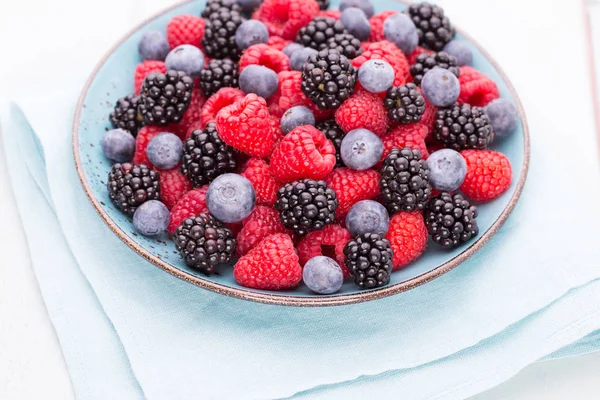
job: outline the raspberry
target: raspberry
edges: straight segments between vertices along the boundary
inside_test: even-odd
[[[324,133],[312,126],[302,126],[293,130],[286,135],[276,147],[272,154],[270,168],[272,175],[280,182],[285,183],[304,178],[308,178],[317,180],[322,179],[332,171],[336,164],[335,149],[331,141],[327,140]]]
[[[389,122],[386,108],[382,99],[375,94],[370,93],[363,90],[359,90],[341,105],[335,113],[335,119],[339,126],[346,132],[360,128],[365,128],[380,136],[387,132]]]
[[[409,65],[411,65],[415,64],[419,55],[424,53],[429,54],[433,54],[434,52],[432,51],[419,46],[417,46],[417,47],[413,52],[408,55],[407,56],[408,61]],[[412,75],[410,78],[411,82],[412,80]]]
[[[161,61],[147,60],[137,65],[135,70],[134,77],[134,86],[135,94],[138,95],[140,94],[142,85],[146,77],[150,74],[154,72],[166,73],[166,67],[165,63]]]
[[[465,158],[467,165],[467,173],[464,181],[460,187],[460,189],[465,195],[473,200],[481,202],[489,201],[498,197],[508,189],[510,185],[512,177],[512,171],[510,162],[504,154],[498,152],[487,150],[465,150],[460,153]]]
[[[223,141],[231,147],[255,157],[266,157],[270,156],[275,145],[275,136],[272,127],[268,108],[265,100],[255,94],[249,94],[244,98],[237,101],[233,104],[222,109],[218,113],[216,119],[217,129]]]
[[[146,150],[149,143],[155,136],[162,132],[166,131],[164,127],[150,126],[146,126],[141,128],[136,138],[136,147],[133,159],[133,163],[137,165],[144,164],[150,166],[152,165],[147,157]]]
[[[271,235],[261,241],[255,248],[251,250],[244,256],[240,258],[234,267],[234,277],[239,284],[246,287],[265,290],[281,290],[290,289],[298,285],[302,278],[302,268],[299,263],[292,240],[288,235],[281,233]]]
[[[220,110],[235,103],[238,100],[243,98],[244,94],[238,89],[226,87],[221,89],[207,100],[201,110],[201,129],[210,122],[215,120],[217,115]]]
[[[384,160],[392,149],[395,148],[401,149],[405,147],[418,150],[421,152],[423,160],[429,158],[429,153],[424,138],[428,135],[429,130],[426,126],[420,123],[415,123],[408,125],[401,125],[391,131],[382,137],[382,139],[384,146],[384,152],[378,165],[380,168]]]
[[[198,215],[203,212],[207,211],[206,200],[206,193],[208,189],[208,185],[189,191],[181,197],[171,209],[171,219],[168,228],[168,232],[172,235],[185,219]]]
[[[168,170],[160,170],[160,177],[161,200],[170,211],[179,199],[192,189],[192,185],[188,178],[183,175],[178,167]]]
[[[262,43],[253,45],[247,48],[243,54],[239,62],[239,69],[240,73],[246,67],[250,65],[262,65],[276,72],[277,73],[290,70],[290,59],[281,51],[267,45],[267,44]]]
[[[467,103],[473,106],[484,107],[492,101],[499,98],[500,94],[496,83],[485,75],[470,66],[459,67],[461,72],[459,79],[461,91],[458,99],[458,103],[461,104]]]
[[[399,48],[391,42],[383,40],[384,41],[375,42],[370,44],[366,51],[361,55],[352,60],[352,64],[358,69],[364,63],[369,60],[376,59],[381,59],[386,61],[393,67],[395,74],[394,86],[400,86],[406,83],[410,76],[410,66],[405,56]]]
[[[267,26],[270,35],[279,36],[287,40],[294,40],[299,30],[310,22],[319,12],[319,6],[317,2],[313,0],[265,0],[256,12],[254,13],[253,18],[261,20]]]
[[[284,135],[283,132],[281,128],[280,117],[275,117],[277,116],[270,115],[269,118],[269,122],[272,130],[273,140],[275,144],[278,144],[281,139],[282,139]]]
[[[247,218],[243,222],[243,227],[237,235],[237,240],[238,244],[237,249],[238,254],[242,256],[246,254],[265,238],[273,234],[287,232],[280,220],[278,212],[272,208],[263,206],[257,206]]]
[[[166,29],[167,35],[167,40],[171,48],[172,49],[181,45],[186,44],[193,45],[197,47],[201,47],[201,42],[205,29],[205,23],[204,19],[191,15],[180,15],[173,18],[168,24]]]
[[[241,174],[251,182],[256,192],[256,203],[262,205],[273,206],[277,198],[277,192],[279,186],[275,179],[271,174],[268,163],[263,160],[256,158],[252,158],[246,163],[244,171]]]
[[[275,117],[279,119],[283,116],[286,110],[281,107],[279,103],[280,96],[278,92],[276,92],[268,101],[268,105],[269,111],[272,117]]]
[[[294,106],[301,105],[305,106],[312,111],[317,121],[321,121],[330,118],[333,110],[320,110],[304,93],[301,88],[302,78],[302,73],[299,71],[286,71],[278,74],[279,82],[278,90],[275,95],[279,100],[279,107],[284,112],[288,109]]]
[[[423,254],[427,245],[428,233],[423,216],[419,211],[407,212],[403,211],[396,214],[391,218],[389,228],[386,237],[390,242],[394,254],[393,263],[393,271],[404,267],[416,259]]]
[[[421,118],[421,124],[427,126],[428,130],[428,134],[433,131],[437,117],[438,108],[429,103],[424,96],[425,102],[425,107],[426,105],[425,111]],[[423,138],[426,139],[427,137]]]
[[[288,44],[292,43],[292,41],[286,40],[278,36],[272,35],[271,35],[268,40],[267,45],[275,49],[282,51]]]
[[[369,22],[371,26],[371,33],[368,40],[372,42],[377,42],[385,40],[385,36],[383,27],[385,20],[389,17],[398,13],[397,11],[390,10],[377,14],[370,18]]]
[[[182,140],[186,138],[196,127],[201,120],[201,116],[202,108],[206,100],[202,91],[195,87],[192,91],[192,96],[190,104],[188,110],[184,114],[178,126],[177,134]]]
[[[341,12],[338,10],[330,9],[328,10],[323,10],[319,12],[317,16],[320,17],[331,18],[335,20],[339,20],[341,16]]]
[[[318,256],[327,256],[337,261],[340,266],[345,277],[351,276],[345,265],[344,247],[352,238],[349,232],[340,225],[330,224],[320,230],[314,231],[308,234],[299,242],[297,247],[300,263],[303,267],[311,258]]]
[[[335,191],[339,204],[336,213],[336,217],[339,221],[344,218],[353,205],[360,201],[374,199],[379,193],[379,188],[380,174],[374,170],[357,171],[346,168],[337,168],[330,174],[325,179],[328,186]]]

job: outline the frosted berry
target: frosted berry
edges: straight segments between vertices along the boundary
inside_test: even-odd
[[[372,93],[381,93],[387,91],[392,85],[395,78],[395,74],[394,70],[390,64],[383,60],[372,59],[367,61],[359,68],[358,75],[358,80],[364,89]]]
[[[369,130],[361,128],[351,131],[343,138],[340,150],[342,160],[347,167],[357,170],[365,170],[371,168],[381,159],[384,149],[383,143],[379,137]]]
[[[158,236],[159,235],[166,231],[170,218],[170,214],[168,209],[161,201],[154,200],[147,201],[137,208],[133,216],[133,225],[137,232],[145,236],[150,237]]]
[[[170,50],[170,47],[164,34],[159,31],[153,30],[144,33],[138,45],[139,52],[143,60],[153,60],[164,61]]]
[[[339,8],[342,12],[348,8],[355,7],[361,9],[365,13],[368,18],[370,18],[375,14],[374,7],[370,0],[342,0],[340,4]]]
[[[122,129],[114,129],[107,132],[102,139],[101,145],[104,155],[109,159],[121,163],[129,161],[133,158],[136,142],[134,137],[128,132]]]
[[[348,32],[359,40],[363,41],[368,39],[371,33],[371,27],[368,18],[363,10],[359,9],[361,8],[354,7],[347,8],[341,13],[340,20]]]
[[[266,67],[259,65],[249,65],[240,73],[239,80],[240,89],[247,94],[254,93],[263,98],[266,99],[270,98],[277,90],[278,84],[278,76],[274,71]]]
[[[164,132],[155,136],[148,145],[146,151],[149,161],[156,167],[160,169],[171,169],[178,165],[181,159],[183,151],[183,146],[180,138],[172,133]]]
[[[421,83],[421,87],[424,95],[428,102],[438,107],[448,107],[454,105],[460,94],[460,84],[458,78],[448,70],[436,67],[425,74]]]
[[[427,164],[429,168],[429,174],[430,182],[434,188],[443,191],[454,191],[458,189],[463,182],[465,178],[467,170],[467,165],[465,159],[457,151],[450,149],[442,149],[432,153],[427,160]]]
[[[459,66],[472,65],[473,63],[473,55],[472,51],[467,42],[460,40],[453,40],[444,47],[443,51],[455,57],[456,57]]]
[[[419,42],[419,37],[416,26],[410,17],[405,14],[398,13],[388,17],[385,21],[383,26],[385,38],[400,48],[404,54],[410,54],[415,50]]]
[[[244,50],[255,44],[263,43],[267,44],[269,37],[269,33],[265,24],[257,20],[246,20],[237,29],[235,36],[236,43],[239,49]]]
[[[253,210],[256,200],[256,194],[252,185],[248,179],[238,174],[227,173],[219,176],[210,185],[206,197],[206,204],[211,214],[220,221],[227,223],[239,222],[246,218]]]
[[[322,256],[318,256],[309,260],[305,265],[303,271],[303,281],[309,289],[318,294],[332,294],[339,291],[343,283],[343,273],[341,268],[337,262],[328,257]]]
[[[296,106],[287,110],[284,114],[281,119],[281,128],[284,134],[288,133],[294,129],[300,126],[308,125],[315,126],[315,118],[312,112],[307,108],[303,106]]]
[[[192,77],[199,77],[204,65],[204,56],[201,50],[197,47],[192,45],[184,44],[170,51],[165,60],[165,64],[168,70],[174,70],[181,71]]]
[[[500,137],[504,137],[509,135],[514,132],[518,122],[518,113],[516,107],[513,102],[503,98],[494,100],[487,105],[484,110],[488,117],[491,125],[495,134]]]
[[[346,227],[352,236],[355,237],[368,233],[373,233],[384,237],[388,231],[390,218],[388,213],[384,206],[377,202],[372,200],[364,200],[357,203],[351,208],[346,217],[345,222]]]

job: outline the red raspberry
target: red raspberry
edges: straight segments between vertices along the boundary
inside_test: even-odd
[[[279,103],[280,94],[277,91],[268,101],[268,103],[269,111],[271,115],[280,119],[284,114],[286,110],[281,107]]]
[[[165,128],[160,127],[156,126],[145,126],[140,129],[136,138],[136,147],[133,159],[133,164],[145,164],[148,166],[152,166],[152,165],[147,157],[146,152],[147,147],[151,140],[157,135],[162,132],[166,132]]]
[[[173,18],[168,24],[166,29],[167,35],[167,40],[171,48],[172,49],[181,45],[186,44],[193,45],[197,47],[201,47],[201,41],[204,35],[205,29],[205,20],[199,17],[191,15],[180,15]]]
[[[400,86],[406,83],[410,75],[410,66],[405,56],[399,48],[394,44],[388,41],[382,40],[384,41],[374,42],[370,44],[366,51],[361,55],[352,60],[352,64],[357,68],[360,68],[366,61],[374,59],[381,59],[387,61],[393,68],[395,72],[394,86]]]
[[[428,134],[433,131],[435,124],[436,116],[438,108],[429,103],[425,97],[423,97],[425,101],[426,108],[424,113],[421,118],[420,122],[428,128]],[[423,138],[426,139],[427,137]]]
[[[242,175],[248,179],[252,184],[256,193],[256,203],[262,205],[273,206],[277,198],[277,190],[279,189],[279,185],[271,174],[268,163],[263,160],[256,158],[251,158],[246,164]]]
[[[278,36],[272,35],[271,35],[268,40],[267,45],[271,47],[281,51],[282,50],[288,45],[292,43],[292,41],[286,40]]]
[[[300,263],[303,267],[311,258],[318,256],[326,256],[337,261],[341,268],[345,277],[351,276],[344,262],[345,258],[344,253],[344,247],[352,238],[349,232],[344,228],[339,225],[332,224],[326,226],[320,230],[314,231],[308,234],[299,242],[297,247]]]
[[[198,129],[201,119],[202,108],[206,100],[202,91],[198,88],[194,88],[192,91],[192,96],[190,104],[187,111],[183,115],[182,119],[178,125],[178,135],[182,140],[189,136],[193,130]]]
[[[172,236],[178,227],[184,220],[190,217],[195,216],[203,212],[207,211],[206,200],[206,193],[209,186],[207,185],[192,190],[183,195],[171,209],[171,219],[168,227],[168,231]]]
[[[192,189],[191,183],[187,177],[183,175],[178,167],[168,170],[160,170],[160,181],[161,199],[168,209],[172,209],[179,199]]]
[[[256,12],[254,13],[253,18],[261,20],[267,26],[270,35],[279,36],[287,40],[295,40],[297,34],[300,29],[308,24],[319,12],[319,4],[314,0],[265,0]]]
[[[313,113],[317,121],[325,120],[330,118],[332,114],[333,110],[320,110],[303,92],[301,88],[302,77],[302,73],[298,71],[286,71],[278,74],[279,82],[278,90],[275,96],[279,97],[279,105],[283,112],[294,106],[303,105],[310,109]]]
[[[363,41],[365,42],[361,42],[361,47],[363,51],[363,52],[368,50],[368,47],[374,42],[367,41]]]
[[[332,142],[326,139],[325,134],[312,126],[302,126],[296,128],[287,134],[276,147],[272,154],[270,166],[271,172],[277,181],[284,183],[293,181],[304,178],[317,179],[322,179],[332,171],[336,164],[335,149]]]
[[[264,239],[254,248],[238,260],[234,267],[234,277],[239,284],[245,287],[266,290],[281,290],[290,289],[298,285],[302,278],[302,268],[299,263],[292,239],[288,235],[281,233],[271,235]]]
[[[331,18],[335,20],[339,20],[341,16],[341,11],[332,9],[327,9],[329,10],[323,10],[319,12],[318,16],[321,17]]]
[[[278,144],[283,137],[283,132],[281,129],[280,117],[279,117],[271,115],[269,117],[269,121],[271,126],[273,138],[275,145]]]
[[[423,53],[431,54],[435,53],[432,51],[419,46],[417,46],[417,47],[413,52],[408,55],[407,54],[407,58],[410,66],[416,63],[416,60],[419,55]],[[412,75],[411,77],[411,82],[412,80]]]
[[[354,204],[363,200],[371,200],[378,196],[379,192],[380,174],[374,170],[357,171],[346,168],[337,168],[324,179],[329,187],[335,191],[339,204],[336,213],[336,218],[341,221],[346,215]]]
[[[467,171],[465,179],[460,188],[465,195],[473,200],[480,202],[490,201],[498,197],[508,189],[510,185],[512,177],[512,171],[510,162],[504,154],[489,150],[465,150],[460,153],[465,158],[467,165]]]
[[[428,135],[429,130],[426,126],[420,123],[415,123],[408,125],[400,125],[382,137],[382,139],[384,146],[384,152],[381,160],[378,165],[380,168],[385,158],[393,148],[401,149],[405,147],[420,150],[424,160],[430,156],[424,138]]]
[[[387,132],[389,124],[387,110],[382,99],[376,95],[363,90],[357,90],[350,98],[343,102],[335,113],[335,119],[339,126],[346,132],[361,128],[368,129],[380,137]]]
[[[482,73],[469,66],[460,67],[460,75],[459,79],[461,91],[458,99],[458,103],[461,104],[467,103],[473,106],[484,107],[490,102],[500,97],[500,94],[496,83]]]
[[[257,206],[247,218],[243,222],[243,227],[237,235],[237,252],[241,256],[246,254],[265,238],[273,234],[287,232],[280,219],[278,212],[272,208],[263,206]]]
[[[383,28],[385,20],[389,17],[398,13],[398,11],[389,10],[381,13],[377,14],[370,18],[371,32],[370,37],[367,39],[372,42],[376,42],[380,41],[385,40],[385,37]]]
[[[256,44],[247,48],[244,52],[239,62],[239,68],[240,74],[243,69],[249,65],[262,65],[276,72],[277,73],[290,70],[290,59],[280,50],[278,50],[265,44]]]
[[[141,87],[145,79],[150,73],[155,72],[166,73],[166,67],[165,63],[161,61],[147,60],[137,65],[135,70],[134,77],[134,85],[135,95],[140,95]]]
[[[418,210],[411,212],[401,212],[396,214],[391,218],[389,228],[386,237],[390,242],[394,254],[393,263],[393,271],[404,267],[416,259],[424,253],[427,245],[428,233],[423,216]]]
[[[268,108],[265,100],[255,94],[249,94],[244,98],[237,101],[233,104],[222,109],[218,113],[216,119],[217,130],[223,141],[227,144],[236,149],[252,156],[262,158],[270,156],[275,145],[275,136],[272,127]]]
[[[243,98],[244,94],[241,90],[228,87],[220,89],[207,100],[201,110],[201,122],[203,127],[210,122],[215,120],[217,115],[220,110],[235,103],[238,100]]]

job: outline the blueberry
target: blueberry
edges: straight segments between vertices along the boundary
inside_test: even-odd
[[[242,8],[243,12],[249,15],[255,10],[262,4],[263,0],[236,0],[237,4]]]
[[[269,38],[268,30],[264,23],[257,20],[250,19],[243,22],[237,29],[235,36],[236,43],[239,49],[244,50],[253,45],[261,43],[267,43]]]
[[[368,39],[371,33],[371,26],[369,21],[365,13],[359,8],[353,7],[349,7],[344,10],[341,14],[340,20],[348,32],[360,40],[363,41]]]
[[[134,137],[128,132],[122,129],[114,129],[107,132],[102,139],[101,145],[104,155],[109,159],[121,163],[130,161],[133,157],[135,150],[135,146],[136,142]]]
[[[343,283],[343,273],[341,268],[335,260],[325,256],[317,256],[310,259],[305,265],[303,271],[303,280],[307,287],[314,292],[320,294],[332,294],[339,291]]]
[[[473,54],[471,49],[467,43],[461,40],[455,40],[457,39],[451,41],[444,47],[443,51],[457,58],[458,64],[460,66],[468,65],[472,65],[473,61]]]
[[[254,93],[263,98],[266,99],[270,98],[276,91],[278,86],[278,76],[274,71],[266,67],[258,65],[249,65],[243,69],[239,77],[239,85],[241,90],[245,93]]]
[[[409,54],[413,52],[419,43],[419,37],[417,29],[414,23],[410,17],[403,13],[398,13],[387,18],[384,23],[384,35],[387,40],[397,45],[405,54]]]
[[[311,55],[319,52],[314,49],[308,47],[304,47],[295,51],[294,51],[290,58],[290,64],[292,69],[298,71],[302,71],[303,66]]]
[[[494,132],[497,136],[502,137],[510,135],[516,128],[518,121],[518,114],[516,106],[509,100],[500,98],[489,103],[485,108],[485,112],[488,116]]]
[[[173,133],[163,132],[155,136],[149,143],[146,151],[149,161],[156,167],[160,169],[170,169],[176,167],[182,159],[183,147],[181,139]]]
[[[384,238],[389,228],[389,215],[385,207],[381,204],[375,201],[369,200],[364,200],[355,204],[348,213],[345,220],[346,227],[353,238],[367,233],[377,234]]]
[[[379,162],[383,154],[384,148],[383,144],[380,138],[372,132],[366,129],[361,128],[348,132],[342,141],[340,148],[341,157],[345,165],[350,168],[356,170],[365,170],[370,168]]]
[[[369,0],[342,0],[338,9],[343,12],[347,8],[355,7],[361,9],[366,15],[368,18],[372,18],[375,12],[374,7]]]
[[[281,128],[284,134],[288,133],[297,127],[301,126],[308,125],[314,126],[316,122],[313,114],[307,107],[303,106],[296,106],[292,107],[285,112],[281,119]]]
[[[421,84],[423,94],[428,101],[432,104],[439,107],[448,107],[454,104],[458,98],[460,93],[460,84],[458,79],[453,73],[446,69],[435,67],[427,72],[423,78]]]
[[[140,206],[136,210],[133,217],[133,224],[136,231],[145,236],[151,237],[160,235],[162,233],[166,230],[170,221],[170,214],[168,209],[162,202],[155,200],[150,200],[145,202]]]
[[[183,71],[190,76],[194,77],[198,77],[204,65],[204,55],[200,49],[192,45],[184,44],[173,49],[167,56],[165,60],[166,68],[169,70]]]
[[[246,218],[252,211],[254,207],[256,199],[255,191],[250,181],[241,175],[230,173],[218,176],[209,186],[206,196],[206,204],[211,214],[220,221],[227,223],[239,222]]]
[[[431,154],[427,160],[430,182],[434,188],[443,191],[452,191],[457,190],[465,179],[467,168],[466,162],[460,153],[451,149],[442,149]]]
[[[283,48],[283,52],[289,57],[287,58],[291,58],[292,54],[296,51],[304,48],[303,46],[298,43],[297,43],[294,42],[287,45]]]
[[[139,52],[143,60],[153,60],[164,61],[170,50],[170,47],[164,35],[158,31],[149,31],[144,33],[138,45]]]
[[[363,63],[358,72],[358,79],[365,90],[374,93],[381,93],[387,91],[393,84],[395,75],[394,70],[388,62],[380,59],[373,59]]]

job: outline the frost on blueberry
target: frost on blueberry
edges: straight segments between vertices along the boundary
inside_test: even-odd
[[[427,160],[427,164],[429,168],[429,176],[430,182],[435,189],[452,192],[458,189],[464,180],[467,172],[467,164],[461,154],[454,150],[450,149],[442,149],[431,154]]]
[[[153,138],[148,145],[146,152],[149,160],[154,166],[160,169],[171,169],[178,165],[181,159],[183,152],[183,146],[179,137],[174,134],[166,132],[162,132]]]
[[[421,83],[423,94],[430,103],[438,107],[448,107],[454,104],[460,95],[460,84],[458,79],[453,73],[446,69],[435,67],[425,74]]]
[[[298,127],[307,125],[314,126],[316,122],[313,114],[307,107],[303,106],[296,106],[287,110],[284,114],[281,119],[281,128],[284,134],[286,134],[290,132],[294,129]]]
[[[239,77],[239,82],[240,88],[245,94],[253,93],[265,99],[269,98],[276,92],[279,82],[277,73],[266,67],[252,64],[244,68]]]
[[[170,214],[168,209],[161,201],[154,200],[147,201],[137,208],[133,216],[133,224],[136,231],[145,236],[152,237],[157,236],[166,231],[170,220]]]
[[[347,167],[356,170],[365,170],[374,166],[382,157],[384,149],[383,143],[379,137],[369,130],[360,128],[349,132],[343,139],[340,150],[342,160]]]
[[[319,53],[315,49],[308,47],[302,47],[302,48],[295,50],[292,54],[290,58],[290,65],[293,70],[298,71],[302,71],[303,66],[307,61],[310,56]]]
[[[366,15],[369,18],[373,17],[375,11],[373,6],[370,0],[342,0],[340,4],[339,8],[342,12],[348,8],[356,7],[362,10]]]
[[[155,30],[146,32],[143,34],[138,45],[139,52],[143,60],[151,60],[164,61],[170,50],[169,44],[164,34]]]
[[[198,77],[203,69],[204,63],[204,56],[201,50],[195,46],[185,44],[177,47],[168,54],[165,60],[166,68],[169,70],[181,71],[192,77]]]
[[[471,49],[468,44],[464,41],[460,40],[453,40],[444,47],[444,51],[452,56],[456,57],[459,66],[472,65],[473,61],[473,54]]]
[[[378,234],[383,237],[387,232],[389,228],[389,224],[390,220],[389,215],[385,207],[376,201],[370,200],[364,200],[355,204],[350,210],[346,217],[345,222],[346,226],[352,237],[354,237],[368,233]]]
[[[246,20],[237,29],[235,37],[237,46],[242,50],[246,49],[253,45],[261,43],[267,43],[269,39],[269,34],[266,26],[261,21],[255,20]]]
[[[484,110],[488,117],[492,126],[494,132],[497,136],[504,137],[510,135],[516,128],[518,121],[518,115],[516,107],[513,102],[509,101],[510,100],[500,98],[493,101],[486,106]]]
[[[102,140],[101,145],[104,155],[109,159],[121,163],[129,161],[133,158],[135,148],[135,138],[128,132],[122,129],[113,129],[106,133]]]
[[[303,271],[303,280],[307,287],[314,292],[320,294],[332,294],[339,291],[343,283],[343,273],[338,263],[329,257],[323,256],[316,256],[309,260],[305,265]]]
[[[381,93],[387,91],[393,84],[395,77],[395,73],[393,67],[386,61],[378,59],[373,59],[366,62],[359,68],[358,75],[358,80],[364,89],[372,93]]]
[[[227,223],[232,223],[239,222],[249,216],[255,206],[256,198],[256,194],[254,188],[249,180],[239,174],[227,173],[216,178],[210,185],[206,195],[206,204],[211,214],[220,221]]]
[[[404,54],[410,54],[415,50],[419,42],[419,37],[417,29],[413,21],[408,15],[401,13],[397,13],[387,18],[384,23],[384,35],[387,40],[397,45],[401,49]]]
[[[347,8],[341,13],[340,20],[344,26],[347,31],[359,40],[363,41],[368,39],[371,33],[371,26],[369,22],[368,18],[364,12],[360,8],[352,7]]]

